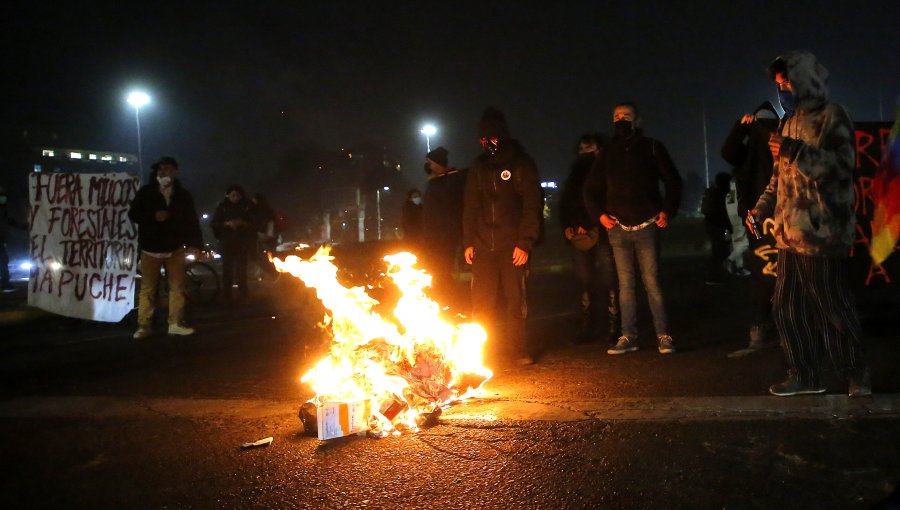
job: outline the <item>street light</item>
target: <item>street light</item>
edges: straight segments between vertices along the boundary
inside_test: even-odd
[[[139,114],[139,109],[150,102],[150,97],[145,93],[141,91],[131,91],[125,100],[134,107],[135,113],[137,132],[138,152],[139,168],[142,179],[144,170],[142,163],[142,157],[141,136]]]
[[[431,152],[430,147],[430,137],[436,134],[437,130],[434,125],[429,123],[423,126],[420,132],[426,136],[426,140],[427,152]]]

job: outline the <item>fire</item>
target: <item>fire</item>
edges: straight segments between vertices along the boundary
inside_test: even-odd
[[[367,294],[363,287],[344,287],[337,279],[338,268],[333,264],[328,247],[322,247],[308,261],[293,255],[272,260],[279,271],[290,273],[313,289],[327,310],[324,324],[332,335],[331,351],[301,378],[301,382],[309,384],[317,395],[310,401],[320,408],[330,403],[368,402],[368,426],[372,434],[390,434],[399,424],[415,430],[426,415],[437,413],[448,404],[472,396],[493,373],[482,364],[482,352],[487,336],[483,328],[475,323],[452,324],[441,318],[439,305],[424,293],[431,283],[431,276],[416,267],[416,256],[406,251],[384,257],[387,267],[386,275],[398,288],[400,295],[391,320],[381,316],[373,308],[380,303]]]

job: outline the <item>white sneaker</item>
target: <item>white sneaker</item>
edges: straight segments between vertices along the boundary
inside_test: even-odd
[[[133,335],[133,339],[142,339],[150,337],[152,334],[152,330],[149,328],[140,327]]]
[[[195,329],[193,328],[177,324],[169,324],[168,329],[168,334],[171,335],[186,336],[195,334]]]

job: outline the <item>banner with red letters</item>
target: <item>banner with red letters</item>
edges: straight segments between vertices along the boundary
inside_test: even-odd
[[[139,177],[124,173],[32,173],[29,177],[29,209],[31,268],[28,297],[28,304],[63,316],[107,322],[118,322],[134,308],[135,282],[138,255],[136,226],[128,218],[128,209],[139,187]]]

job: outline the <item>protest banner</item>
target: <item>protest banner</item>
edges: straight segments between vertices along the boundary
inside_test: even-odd
[[[139,177],[125,173],[85,174],[77,173],[32,173],[29,177],[29,198],[30,250],[32,266],[28,291],[28,304],[63,316],[108,322],[118,322],[134,308],[135,280],[138,256],[137,245],[137,228],[128,217],[128,209],[139,187]]]

